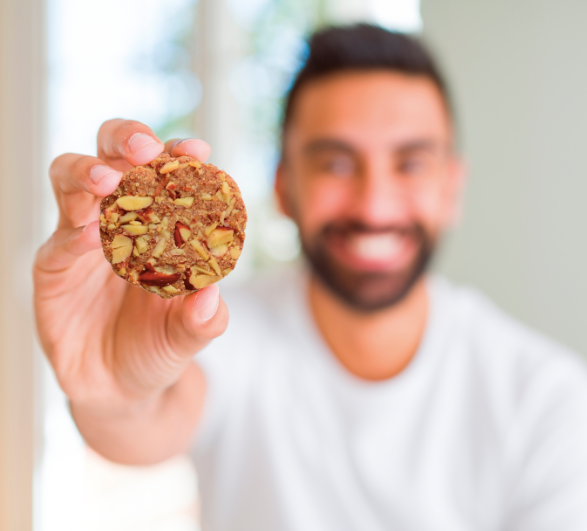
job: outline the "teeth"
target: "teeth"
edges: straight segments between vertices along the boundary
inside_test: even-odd
[[[359,257],[366,260],[376,260],[391,259],[397,256],[401,249],[402,243],[402,238],[396,234],[388,233],[387,234],[357,235],[350,237],[348,242],[351,251]]]

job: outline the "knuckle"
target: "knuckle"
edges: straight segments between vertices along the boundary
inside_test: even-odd
[[[142,123],[138,121],[134,120],[126,119],[118,119],[115,125],[116,130],[121,131],[126,131],[134,129],[139,129],[143,130],[146,126]]]
[[[102,123],[99,129],[99,134],[118,125],[120,122],[124,121],[123,119],[119,118],[114,118],[105,121]]]
[[[90,156],[79,156],[72,162],[69,171],[74,175],[79,176],[88,173],[90,167],[97,163],[95,158]]]
[[[123,132],[125,137],[129,129],[145,128],[144,124],[138,121],[120,118],[115,118],[103,122],[98,132],[98,138],[105,140],[108,138],[113,138]]]
[[[67,159],[73,154],[67,153],[60,155],[53,160],[49,168],[49,176],[52,181],[55,181],[61,173],[63,168],[66,164]]]

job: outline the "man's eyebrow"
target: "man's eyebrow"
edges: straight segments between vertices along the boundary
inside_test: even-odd
[[[399,153],[407,153],[415,151],[427,151],[432,152],[445,150],[446,146],[439,142],[432,139],[423,139],[419,140],[416,140],[404,142],[392,148],[393,151]]]
[[[348,144],[340,140],[325,138],[323,139],[319,139],[309,142],[303,149],[304,153],[311,155],[325,151],[335,151],[344,152],[350,154],[355,154],[355,150]]]

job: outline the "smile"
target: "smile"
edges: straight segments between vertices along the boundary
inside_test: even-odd
[[[395,231],[377,233],[359,232],[351,232],[338,237],[333,241],[332,250],[340,259],[353,269],[373,271],[384,271],[399,270],[409,266],[415,257],[416,245],[413,238],[408,235]]]

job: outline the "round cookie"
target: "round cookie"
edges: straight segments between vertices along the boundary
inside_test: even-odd
[[[125,173],[117,189],[100,202],[100,234],[104,254],[116,274],[133,284],[166,299],[196,291],[220,280],[234,269],[243,247],[247,215],[238,186],[231,177],[211,164],[205,164],[185,155],[174,159],[165,152],[149,164],[135,167]]]

